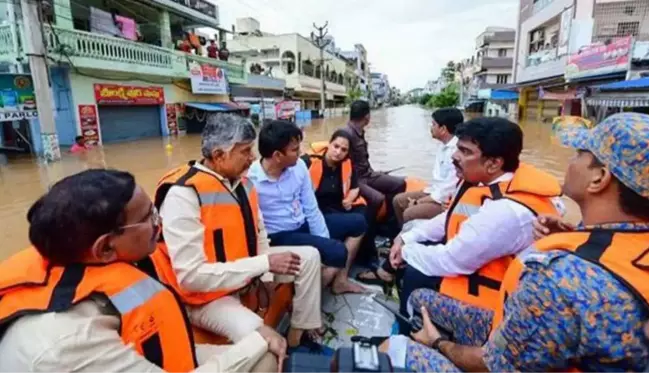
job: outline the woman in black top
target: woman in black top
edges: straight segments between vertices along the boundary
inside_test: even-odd
[[[365,217],[365,202],[359,195],[358,182],[348,156],[350,144],[349,134],[339,129],[332,136],[328,147],[318,154],[304,156],[303,159],[309,169],[319,207],[323,214],[331,238],[339,240],[344,242],[348,252],[346,267],[337,274],[332,285],[332,293],[337,294],[348,292],[364,292],[364,288],[358,284],[349,281],[348,276],[349,269],[357,253],[367,228]]]

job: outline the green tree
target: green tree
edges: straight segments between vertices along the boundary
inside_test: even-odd
[[[425,94],[421,96],[420,95],[418,102],[421,105],[427,105],[430,100],[431,100],[432,96],[431,94]]]
[[[457,66],[455,62],[451,61],[449,61],[445,67],[441,69],[440,75],[442,79],[446,82],[453,82],[455,77],[455,73],[457,70]]]
[[[363,93],[359,86],[357,81],[354,81],[353,85],[347,88],[346,96],[345,101],[347,105],[349,105],[363,96]]]
[[[435,95],[431,97],[427,103],[427,106],[433,108],[456,107],[459,103],[459,97],[458,88],[456,84],[450,84],[443,89],[440,94]]]

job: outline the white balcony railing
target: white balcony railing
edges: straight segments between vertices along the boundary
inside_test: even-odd
[[[172,51],[154,46],[83,31],[58,28],[45,27],[45,35],[50,53],[63,54],[69,56],[84,57],[106,61],[139,64],[161,68],[173,69],[174,55]]]
[[[526,66],[536,66],[548,62],[556,60],[558,58],[557,49],[553,47],[553,49],[544,50],[532,53],[528,56]]]

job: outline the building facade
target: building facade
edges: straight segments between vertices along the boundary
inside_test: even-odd
[[[324,69],[320,63],[320,51],[311,40],[296,33],[275,35],[262,32],[258,21],[251,18],[237,20],[237,27],[233,40],[228,42],[228,47],[232,55],[244,61],[245,68],[249,69],[252,64],[259,65],[273,77],[284,80],[288,94],[293,100],[301,101],[301,109],[317,110],[320,106],[321,76],[325,75],[326,108],[343,107],[346,94],[346,81],[345,72],[347,68],[347,61],[342,57],[325,50],[324,55]]]
[[[370,84],[370,72],[366,48],[361,44],[356,44],[353,51],[342,51],[340,54],[352,63],[354,76],[357,80],[358,87],[361,91],[362,94],[361,99],[369,100],[371,95]]]
[[[391,89],[388,77],[386,74],[378,73],[379,72],[370,73],[371,84],[373,103],[376,106],[382,106],[386,104],[390,101],[391,97]]]
[[[152,0],[145,3],[131,0],[114,0],[110,4],[97,0],[88,0],[81,3],[68,0],[56,0],[53,7],[45,12],[44,36],[50,65],[51,87],[55,110],[56,130],[59,144],[63,147],[73,145],[76,136],[84,136],[89,143],[103,144],[152,137],[161,137],[178,131],[181,126],[185,105],[194,102],[214,103],[229,102],[229,85],[246,85],[247,75],[240,63],[208,57],[207,46],[210,42],[194,29],[199,26],[217,28],[219,23],[218,6],[206,1]],[[28,49],[21,9],[17,2],[7,2],[6,17],[0,24],[0,71],[14,74],[23,73],[29,75]],[[16,135],[27,138],[33,152],[39,154],[43,149],[39,122],[37,118],[2,122],[1,142]],[[12,128],[21,128],[27,120],[27,133],[15,134]],[[218,34],[215,39],[223,40]]]
[[[629,63],[616,63],[610,52],[615,51],[615,57],[627,61],[635,43],[649,40],[649,1],[643,0],[520,0],[518,34],[514,64],[514,77],[516,85],[520,88],[519,107],[519,117],[530,120],[546,120],[560,114],[580,115],[586,111],[582,106],[582,99],[588,88],[594,85],[625,79]],[[586,55],[598,61],[598,67],[585,60]]]

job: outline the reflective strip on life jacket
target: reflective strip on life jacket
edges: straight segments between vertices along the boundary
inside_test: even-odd
[[[239,185],[231,191],[217,176],[194,167],[195,161],[168,173],[158,184],[155,197],[156,203],[160,209],[169,190],[173,186],[192,188],[196,192],[200,206],[201,223],[204,227],[204,253],[208,263],[229,262],[257,255],[257,237],[259,216],[258,197],[252,182],[246,178],[242,178]],[[193,305],[201,305],[229,294],[241,288],[221,289],[209,292],[194,292],[183,289],[178,282],[163,238],[151,257],[160,280],[174,288],[181,296],[184,302]]]
[[[161,283],[150,277],[146,277],[117,293],[109,296],[110,301],[120,314],[125,314],[143,305],[159,293],[167,290]]]
[[[493,184],[486,186],[476,186],[464,183],[460,186],[447,214],[445,242],[451,240],[460,232],[462,224],[472,216],[479,212],[485,200],[509,199],[522,205],[527,208],[535,214],[558,214],[555,206],[550,199],[560,194],[560,186],[556,178],[549,177],[544,172],[522,163],[510,181]],[[491,260],[473,274],[466,276],[445,277],[438,288],[441,293],[477,307],[494,310],[499,306],[499,290],[508,267],[513,259],[512,255]],[[534,181],[538,179],[551,185],[538,185]]]
[[[0,337],[7,326],[17,319],[25,315],[67,311],[81,302],[89,300],[92,295],[103,294],[114,307],[120,319],[120,327],[119,334],[124,344],[132,346],[136,352],[152,363],[167,371],[185,372],[193,370],[197,365],[191,327],[184,308],[174,293],[133,265],[121,262],[104,265],[88,265],[76,264],[63,267],[49,265],[34,248],[28,248],[0,263]]]
[[[492,323],[492,335],[504,320],[506,302],[517,289],[526,261],[535,260],[534,256],[544,256],[548,252],[560,250],[575,255],[588,262],[598,265],[609,273],[627,289],[643,307],[645,312],[649,313],[649,231],[618,231],[602,229],[560,233],[550,235],[538,241],[531,247],[520,254],[512,263],[508,269],[500,291],[500,302],[495,311]],[[580,371],[579,367],[572,367],[567,371]],[[560,349],[564,346],[554,346]]]

